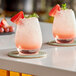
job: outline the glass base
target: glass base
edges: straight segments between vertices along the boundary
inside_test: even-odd
[[[73,39],[59,39],[55,38],[55,41],[58,43],[71,43],[75,40]]]
[[[38,54],[38,51],[40,50],[24,50],[17,48],[17,49],[19,53],[19,54],[24,55],[29,55]]]

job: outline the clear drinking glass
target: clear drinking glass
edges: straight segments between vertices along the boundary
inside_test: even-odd
[[[53,35],[55,39],[56,42],[59,43],[72,43],[74,40],[76,36],[76,23],[75,16],[73,10],[69,9],[64,10],[58,11],[54,18],[53,29]]]
[[[19,54],[26,55],[37,54],[41,47],[42,43],[42,35],[39,22],[38,19],[39,18],[33,17],[29,18],[20,19],[18,25],[17,23],[17,28],[15,37],[15,41],[17,49],[19,53]]]

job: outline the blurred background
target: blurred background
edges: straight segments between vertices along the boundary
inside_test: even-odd
[[[30,14],[35,12],[40,16],[39,19],[40,21],[47,22],[51,22],[52,24],[53,20],[53,17],[49,17],[48,14],[52,7],[56,5],[56,4],[60,4],[60,5],[64,3],[66,3],[68,8],[70,8],[74,10],[74,11],[76,15],[76,0],[0,0],[0,17],[11,17],[17,13],[18,12],[22,10],[22,12],[23,10],[25,14]]]

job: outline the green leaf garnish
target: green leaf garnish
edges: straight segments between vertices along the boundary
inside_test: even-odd
[[[62,9],[65,10],[67,9],[66,3],[62,4]]]
[[[38,14],[34,13],[32,14],[23,16],[26,18],[36,17],[39,18]]]

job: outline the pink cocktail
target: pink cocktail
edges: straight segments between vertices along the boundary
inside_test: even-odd
[[[72,9],[68,9],[66,8],[66,4],[62,4],[62,6],[61,8],[59,4],[58,4],[50,11],[49,15],[54,17],[53,28],[52,30],[53,34],[54,37],[56,42],[59,43],[72,43],[74,40],[76,36],[76,24],[75,15]]]
[[[33,17],[29,17],[31,18],[26,18],[20,19],[19,23],[17,24],[17,28],[16,32],[15,41],[17,49],[18,50],[20,54],[24,54],[25,55],[26,54],[27,55],[39,53],[37,52],[40,50],[42,43],[42,36],[40,26],[38,19],[39,18]]]
[[[76,23],[75,16],[73,10],[69,9],[64,10],[58,11],[54,18],[53,29],[53,35],[56,41],[56,42],[61,43],[70,43],[74,41],[76,33]]]

